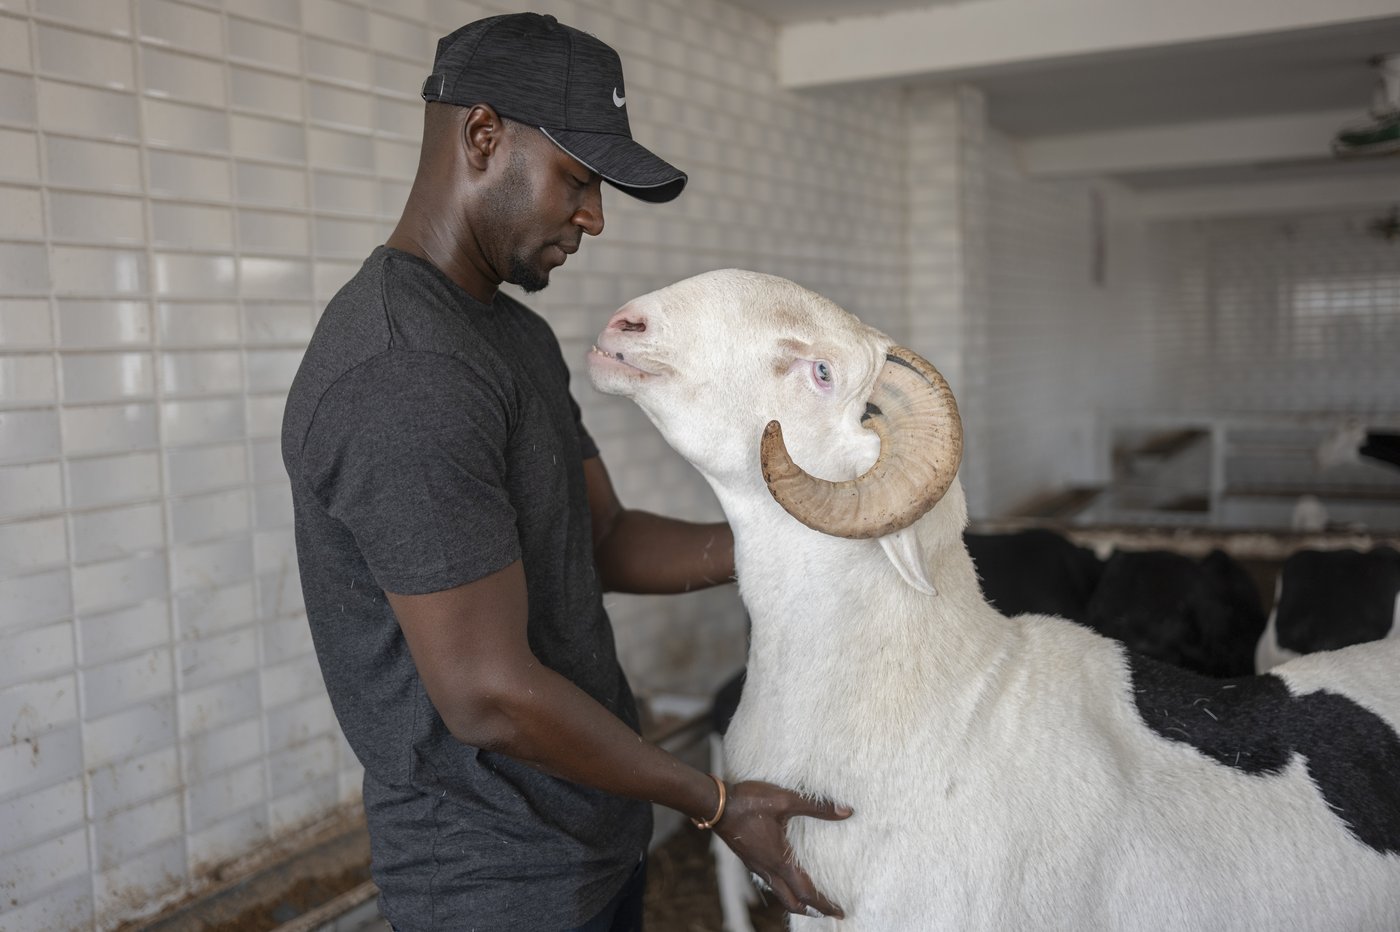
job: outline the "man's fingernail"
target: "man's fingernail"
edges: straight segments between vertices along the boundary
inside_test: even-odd
[[[810,918],[825,918],[825,915],[814,907],[807,905],[804,911],[806,916]]]

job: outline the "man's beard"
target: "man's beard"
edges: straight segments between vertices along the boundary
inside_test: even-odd
[[[513,255],[510,259],[506,280],[521,287],[526,293],[535,293],[545,288],[549,283],[549,273],[533,267],[521,255]]]

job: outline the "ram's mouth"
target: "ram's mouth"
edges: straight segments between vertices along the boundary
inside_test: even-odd
[[[643,376],[657,376],[664,367],[652,362],[630,358],[622,352],[615,352],[602,348],[595,344],[591,348],[590,361],[597,361],[603,365],[614,364],[625,369],[629,369]]]

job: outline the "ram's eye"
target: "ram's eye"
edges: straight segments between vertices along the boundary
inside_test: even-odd
[[[827,384],[831,384],[833,377],[829,364],[823,361],[818,361],[813,364],[813,376],[820,382]]]

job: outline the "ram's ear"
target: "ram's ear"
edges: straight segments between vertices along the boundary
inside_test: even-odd
[[[920,526],[925,522],[921,520],[901,530],[879,538],[879,542],[885,553],[906,583],[920,592],[930,596],[937,594],[929,573],[931,560],[919,533]]]

